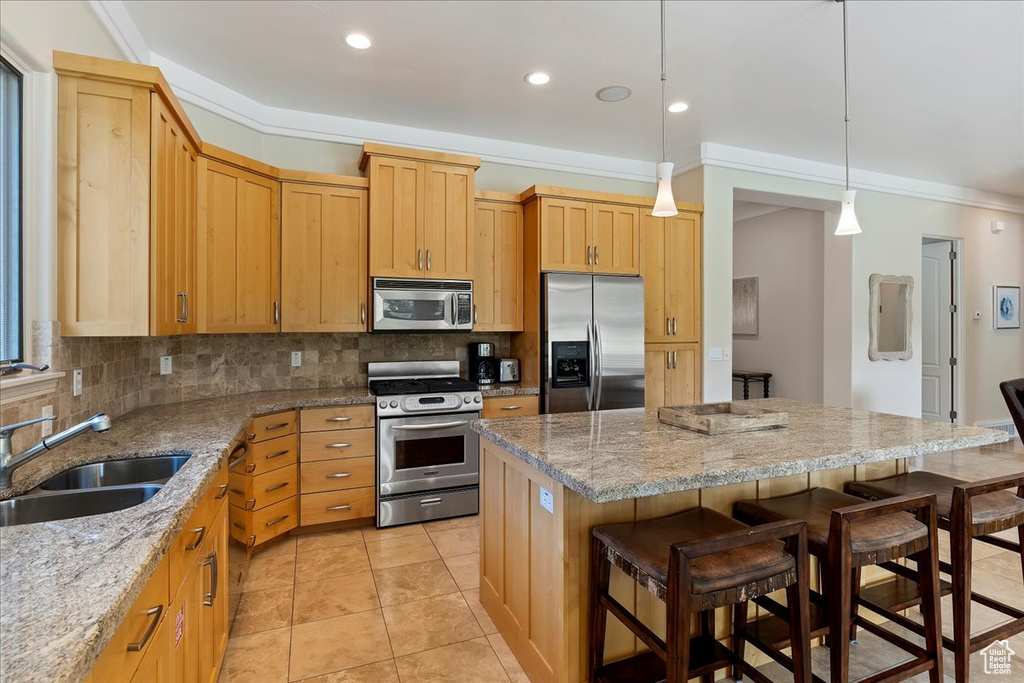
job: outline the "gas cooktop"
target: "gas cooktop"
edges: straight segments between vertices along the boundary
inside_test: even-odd
[[[475,383],[456,377],[421,377],[417,378],[402,378],[373,380],[369,381],[369,390],[376,396],[384,396],[430,394],[449,392],[457,392],[478,391],[478,387]]]

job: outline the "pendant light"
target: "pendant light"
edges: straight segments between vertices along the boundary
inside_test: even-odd
[[[841,195],[841,214],[836,230],[834,234],[838,236],[854,235],[862,232],[856,217],[854,204],[856,191],[850,190],[849,177],[849,97],[848,54],[846,0],[835,0],[842,4],[843,10],[844,84],[844,102],[845,112],[844,116],[845,136],[845,189]]]
[[[657,182],[658,186],[656,200],[651,214],[656,217],[670,217],[678,214],[672,191],[672,175],[674,164],[666,160],[667,153],[666,136],[666,100],[665,93],[666,71],[665,16],[666,0],[661,0],[660,6],[661,10],[661,92],[662,98],[661,107],[662,129],[662,162],[657,164]]]

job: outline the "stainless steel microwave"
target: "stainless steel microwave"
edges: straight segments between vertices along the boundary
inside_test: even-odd
[[[446,280],[373,278],[373,331],[472,331],[473,281]]]

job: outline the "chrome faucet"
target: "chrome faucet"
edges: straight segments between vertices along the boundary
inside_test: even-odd
[[[17,468],[42,454],[87,431],[101,432],[109,430],[112,425],[111,417],[101,413],[56,434],[48,437],[19,454],[12,453],[11,438],[17,429],[48,420],[55,420],[54,416],[46,416],[22,422],[0,427],[0,488],[10,486],[12,473]]]

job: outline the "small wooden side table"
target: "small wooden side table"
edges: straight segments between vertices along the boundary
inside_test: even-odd
[[[750,382],[761,382],[763,385],[763,394],[764,398],[770,398],[770,379],[773,373],[763,372],[737,371],[732,371],[732,377],[734,382],[739,381],[743,382],[743,400],[749,400],[749,386]]]

